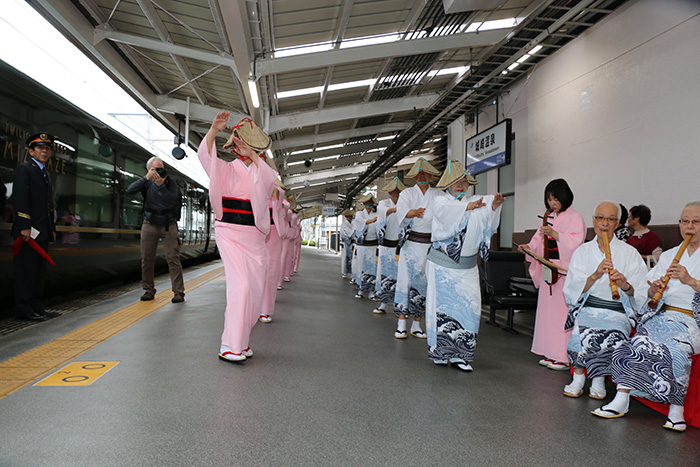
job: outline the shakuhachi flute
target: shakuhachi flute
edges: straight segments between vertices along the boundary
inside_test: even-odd
[[[667,286],[670,279],[669,275],[665,274],[661,279],[662,285],[658,289],[647,305],[654,310],[657,306]],[[678,264],[689,243],[693,236],[692,234],[686,236],[678,251],[673,260],[670,266]]]
[[[611,254],[608,239],[607,231],[602,231],[603,241],[604,242],[605,258],[611,260]],[[613,300],[619,300],[620,296],[616,282],[610,277],[610,287],[612,292],[612,296]]]

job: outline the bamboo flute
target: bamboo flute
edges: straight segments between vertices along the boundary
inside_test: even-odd
[[[611,255],[607,231],[602,231],[603,240],[604,244],[605,255],[606,259],[611,259]],[[619,300],[620,296],[617,285],[613,279],[609,277],[610,283],[610,287],[612,292],[612,296],[613,300]]]
[[[665,274],[661,279],[662,285],[657,291],[648,304],[650,308],[655,309],[657,306],[667,286],[670,279],[669,275]],[[689,243],[693,236],[692,234],[686,236],[678,251],[671,264],[671,266],[678,264]]]

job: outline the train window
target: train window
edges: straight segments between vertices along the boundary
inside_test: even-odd
[[[107,145],[95,138],[84,134],[78,134],[78,154],[75,177],[75,195],[74,204],[82,219],[82,225],[88,227],[113,227],[115,222],[113,205],[114,181],[114,154],[111,148]]]
[[[129,196],[125,189],[131,184],[146,174],[145,161],[119,157],[119,167],[123,198],[121,209],[121,228],[126,229],[140,229],[143,218],[143,198],[140,192]]]

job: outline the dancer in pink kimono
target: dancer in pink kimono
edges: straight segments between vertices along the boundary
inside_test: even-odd
[[[291,230],[289,238],[289,248],[287,253],[286,266],[284,281],[289,282],[297,264],[297,259],[300,247],[300,227],[297,213],[293,210],[291,213],[291,221],[290,219]]]
[[[265,241],[267,256],[267,269],[259,320],[264,323],[271,323],[274,309],[281,272],[282,260],[282,238],[287,232],[288,226],[284,216],[282,201],[284,194],[283,188],[279,186],[279,181],[269,201],[270,217],[271,227]]]
[[[230,163],[218,158],[214,140],[218,133],[226,128],[230,112],[223,111],[218,113],[198,150],[198,157],[210,179],[209,197],[216,217],[215,229],[217,244],[225,268],[227,302],[219,358],[231,362],[242,362],[253,355],[249,342],[250,333],[259,316],[258,305],[263,295],[266,274],[266,256],[265,239],[270,229],[270,216],[268,204],[278,174],[258,156],[271,145],[271,139],[248,118],[233,127],[233,134],[223,149],[232,148],[232,152],[240,157]]]
[[[290,202],[285,198],[283,198],[282,203],[283,220],[282,221],[285,225],[284,234],[280,235],[281,239],[280,266],[277,289],[280,290],[283,288],[282,283],[285,278],[284,274],[287,268],[287,261],[290,243],[289,238],[292,232],[291,225],[291,217]],[[286,279],[287,283],[289,280],[287,277]]]
[[[535,285],[539,290],[532,348],[531,352],[543,356],[539,364],[554,370],[565,370],[569,368],[567,349],[567,344],[571,335],[571,330],[565,331],[564,326],[568,312],[568,307],[565,302],[563,293],[564,277],[560,276],[554,283],[547,267],[528,255],[527,259],[530,263],[529,271]],[[585,240],[586,226],[582,216],[571,207],[574,195],[564,179],[557,179],[550,182],[545,189],[544,200],[547,213],[547,225],[540,226],[528,245],[518,247],[521,251],[526,247],[540,256],[545,256],[545,236],[547,236],[548,258],[554,263],[567,269],[573,253]]]

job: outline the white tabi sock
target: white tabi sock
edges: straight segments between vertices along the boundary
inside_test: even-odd
[[[674,405],[670,405],[668,417],[672,422],[677,422],[684,421],[684,406]]]
[[[379,307],[377,307],[381,310],[386,310],[388,304],[386,303],[381,303]]]
[[[414,320],[412,323],[411,332],[422,331],[421,327],[420,326],[420,322]]]
[[[572,381],[569,386],[572,386],[570,387],[576,391],[573,392],[579,392],[583,389],[585,382],[586,376],[585,378],[585,373],[583,374],[579,374],[575,373],[574,372]]]
[[[619,413],[627,413],[629,409],[629,402],[630,394],[618,390],[616,393],[615,398],[608,404],[602,407],[603,410],[611,409]],[[620,389],[619,385],[617,389]],[[626,390],[627,388],[622,387]]]
[[[594,390],[598,392],[604,392],[605,390],[605,377],[601,376],[602,377],[596,377],[592,378],[592,382],[591,387]]]
[[[401,332],[402,331],[406,331],[406,319],[398,319],[397,331]]]

